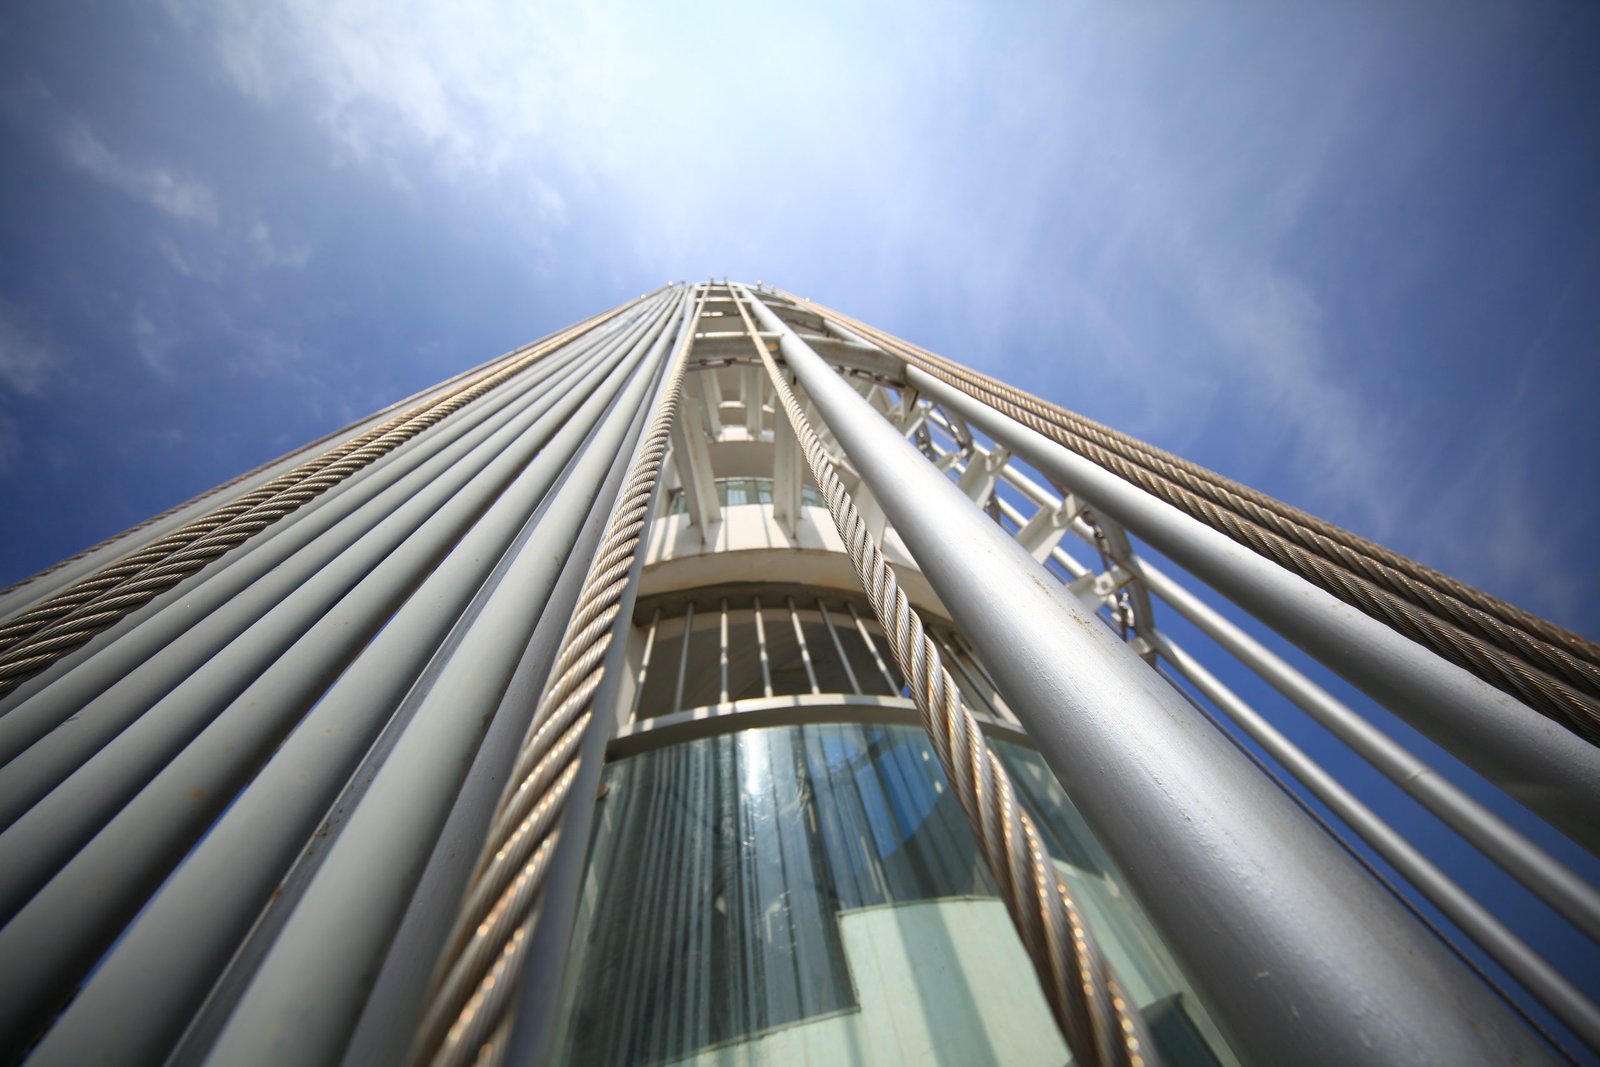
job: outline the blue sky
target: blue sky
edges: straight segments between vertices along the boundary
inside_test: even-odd
[[[0,492],[0,580],[10,580],[415,389],[666,280],[712,274],[770,281],[825,302],[1215,467],[1590,634],[1600,633],[1596,485],[1600,320],[1600,14],[1575,4],[1255,5],[828,5],[750,10],[738,6],[305,3],[14,4],[0,19]]]
[[[428,384],[672,279],[727,275],[797,291],[1211,466],[1592,636],[1600,636],[1600,417],[1600,9],[1575,3],[1076,4],[668,5],[169,0],[165,2],[13,4],[0,8],[0,586]],[[1545,944],[1572,939],[1547,923]]]

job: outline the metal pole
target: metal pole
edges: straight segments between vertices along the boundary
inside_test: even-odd
[[[759,598],[753,598],[753,604],[752,609],[756,632],[763,686],[763,696],[771,698],[774,694],[770,670],[770,663],[763,616]]]
[[[125,687],[115,686],[80,710],[86,721],[80,729],[50,734],[5,769],[5,798],[20,797],[26,812],[0,835],[0,916],[9,916],[174,756],[196,768],[186,790],[214,799],[227,775],[250,761],[251,747],[236,737],[214,754],[178,755],[202,728],[214,732],[231,719],[224,709],[239,706],[253,733],[282,715],[302,712],[342,663],[341,654],[363,646],[373,625],[380,624],[483,510],[476,495],[495,492],[516,476],[519,487],[512,495],[533,504],[555,481],[609,395],[622,386],[627,374],[620,357],[596,367],[585,380],[589,387],[562,396],[498,456],[479,446],[489,465],[465,486],[457,477],[441,477],[419,491],[358,541],[359,551],[345,551],[268,609],[243,635],[207,659],[119,735],[100,723],[105,718],[118,725]],[[187,817],[138,821],[136,835],[169,834],[205,810],[192,801],[182,807]],[[468,538],[487,549],[497,535],[502,548],[515,534],[515,522],[496,535],[493,523],[479,522]],[[96,911],[135,887],[137,881],[126,876],[117,882],[122,892],[91,894]],[[456,599],[463,601],[483,578],[459,584]],[[139,855],[144,862],[167,851],[153,846]],[[115,847],[128,850],[132,838],[121,834]],[[259,589],[244,610],[258,610]],[[439,610],[434,617],[446,624],[453,616]],[[159,671],[170,674],[174,665],[163,659]],[[75,936],[91,925],[85,921],[74,925]],[[473,568],[486,574],[488,562]],[[478,558],[494,560],[497,550]]]
[[[561,817],[561,824],[545,892],[520,980],[504,1063],[530,1065],[544,1064],[555,1051],[549,1046],[554,1034],[580,892],[587,869],[588,850],[598,791],[605,765],[605,747],[615,731],[614,709],[626,654],[626,639],[645,555],[642,551],[634,559],[615,623],[612,642],[606,653],[602,678],[594,698],[594,706],[601,714],[585,733],[570,801]]]
[[[0,781],[0,824],[9,824],[138,717],[198,671],[233,640],[289,598],[304,599],[308,583],[339,593],[329,579],[335,571],[349,571],[357,561],[384,558],[386,550],[363,551],[386,539],[391,548],[430,519],[440,505],[519,441],[532,425],[542,426],[546,439],[588,390],[625,355],[619,351],[596,362],[560,363],[562,373],[546,383],[550,387],[506,412],[465,410],[459,425],[439,427],[449,432],[417,439],[415,450],[400,449],[311,504],[304,515],[289,516],[278,531],[179,596],[0,719],[0,759],[9,760]],[[50,732],[69,719],[76,719],[73,730]],[[476,421],[484,411],[495,417]]]
[[[842,643],[838,633],[822,600],[818,598],[816,605],[840,662],[844,669],[852,692],[859,694],[863,692]]]
[[[1249,1063],[1282,1064],[1541,1062],[1548,1056],[1532,1035],[1173,690],[935,468],[771,311],[746,293],[764,330],[778,334],[782,353],[940,597],[995,676],[1004,695],[1170,945],[1235,1050]]]
[[[1284,695],[1444,822],[1589,936],[1600,941],[1600,892],[1405,748],[1248,635],[1148,561],[1130,555],[1128,569],[1144,580],[1149,589]]]
[[[686,606],[686,610],[682,625],[682,642],[680,647],[678,669],[673,703],[668,712],[676,712],[683,709],[683,696],[686,678],[690,639],[692,628],[694,611],[693,602],[689,601]]]
[[[659,605],[655,610],[649,624],[634,687],[630,717],[637,717],[638,711],[650,665],[651,658],[662,613]]]
[[[908,381],[1156,548],[1468,763],[1591,851],[1600,852],[1600,749],[1458,667],[1210,527],[916,368],[907,368]]]
[[[461,531],[447,533],[442,543],[419,543],[388,556],[362,585],[371,597],[407,597],[405,605],[316,705],[309,720],[294,734],[152,903],[74,1007],[106,994],[120,973],[125,988],[150,996],[150,974],[175,987],[168,996],[186,997],[224,963],[337,790],[505,551],[506,543],[532,521],[554,545],[565,544],[563,524],[579,521],[588,509],[584,477],[573,467],[555,493],[547,492],[558,475],[572,464],[593,466],[623,429],[618,418],[641,374],[618,368],[616,383],[599,390],[576,412],[559,436],[571,439],[559,446],[540,434],[547,447],[535,457],[506,454],[511,469],[528,464],[487,514],[471,494],[459,497],[451,506],[480,517],[442,563],[436,559]],[[261,757],[252,755],[274,720],[305,708],[326,671],[281,659],[207,729],[210,744],[193,744],[144,790],[0,933],[0,1033],[26,1022],[82,971],[216,813],[194,798],[225,803],[232,777]],[[342,638],[343,613],[324,616],[295,646],[302,655],[316,655]],[[433,569],[420,589],[405,577],[408,553],[419,553]],[[610,427],[579,449],[598,419]],[[61,1035],[109,1032],[95,1023]],[[613,389],[623,388],[622,410],[612,401]],[[541,558],[537,552],[520,553],[526,564]],[[164,923],[182,937],[156,933]],[[140,964],[140,952],[164,966]],[[421,743],[410,728],[405,743]],[[466,685],[455,698],[464,709]],[[109,996],[111,1008],[128,998]]]
[[[1182,648],[1158,631],[1151,631],[1152,645],[1190,682],[1417,888],[1422,894],[1590,1046],[1600,1050],[1600,1009],[1569,981],[1372,810]]]
[[[891,694],[898,696],[902,687],[897,683],[879,652],[878,648],[853,604],[846,604],[858,631],[871,654],[878,669],[886,682]]]
[[[1393,739],[1238,628],[1187,589],[1147,561],[1128,552],[1121,562],[1149,589],[1248,666],[1397,785],[1594,940],[1600,938],[1600,892]],[[1060,500],[1008,467],[1005,475],[1043,509],[1058,507]],[[1088,542],[1094,534],[1081,520],[1074,520],[1074,532]],[[1017,518],[1015,510],[1002,502],[1002,508]]]
[[[821,692],[813,666],[808,646],[793,598],[789,596],[786,600],[790,619],[797,643],[800,655],[812,693],[817,694]]]
[[[485,846],[487,864],[460,915],[461,933],[470,934],[460,957],[445,956],[446,971],[423,1020],[437,1012],[454,1021],[437,1047],[428,1033],[420,1033],[413,1054],[436,1062],[502,1060],[523,1064],[540,1063],[549,1045],[586,856],[606,743],[617,722],[613,712],[626,659],[626,640],[644,557],[638,546],[660,482],[661,453],[666,448],[670,421],[680,416],[683,372],[704,305],[703,295],[687,322],[658,390],[641,414],[650,417],[628,466],[627,482],[609,513],[605,537],[592,563],[577,610],[516,761]],[[519,864],[511,840],[524,831],[536,835],[538,802],[525,809],[515,795],[525,789],[539,789],[543,800],[560,806],[560,825],[553,830],[554,852],[541,890],[520,879],[533,876],[539,845]],[[559,745],[549,745],[550,731],[578,728],[584,731],[571,789],[564,792],[543,773],[564,762]],[[521,884],[534,895],[526,910],[512,905],[509,916],[492,904],[486,914],[479,906]],[[601,623],[614,610],[607,647],[597,673],[582,667],[601,644],[592,627]],[[501,948],[494,966],[465,966],[479,930],[491,955],[497,941]],[[466,1003],[445,994],[455,976],[480,979]],[[456,1032],[457,1025],[488,1037],[494,1048],[486,1052],[480,1041]],[[632,560],[620,584],[612,576],[620,554]],[[520,952],[514,928],[528,933],[528,950]],[[486,984],[502,961],[508,967],[490,989]],[[583,696],[591,681],[596,686],[592,699]],[[482,998],[498,993],[499,1007]],[[507,926],[496,927],[495,913]]]
[[[727,599],[723,598],[719,603],[719,704],[729,703],[729,641],[728,608]]]
[[[602,507],[592,509],[508,688],[502,696],[493,721],[414,893],[341,1060],[346,1065],[403,1063],[425,1004],[432,970],[445,949],[503,785],[512,770],[520,740],[526,732],[565,631],[574,614],[589,565],[607,527],[609,516]],[[217,995],[185,1035],[170,1061],[175,1066],[189,1063],[187,1048],[208,1049],[233,1000]],[[613,500],[623,487],[627,472],[618,464],[595,500]]]
[[[567,554],[531,547],[511,558],[457,647],[439,666],[405,730],[346,823],[257,970],[210,1053],[208,1063],[323,1062],[341,1050],[367,992],[361,977],[377,964],[401,916],[405,899],[476,746],[479,731],[462,729],[486,703],[492,709],[528,639],[536,613]],[[643,422],[643,401],[654,389],[669,338],[663,332],[577,460],[548,519],[567,536],[556,541],[565,547],[593,506],[595,493],[614,463],[623,463]],[[374,883],[393,887],[389,895],[373,895]]]
[[[540,349],[560,346],[564,338],[579,337],[584,331],[607,325],[606,320],[620,317],[648,298],[643,297],[471,368],[274,459],[221,486],[206,491],[154,517],[98,543],[40,573],[0,590],[0,620],[18,613],[100,567],[117,555],[124,555],[178,527],[207,509],[215,508],[245,494],[287,470],[325,446],[360,435],[397,412],[437,398],[468,379],[488,373]],[[0,699],[0,714],[9,706],[6,699]],[[660,297],[659,291],[647,299]]]

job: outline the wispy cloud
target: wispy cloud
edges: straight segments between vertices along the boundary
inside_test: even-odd
[[[27,397],[36,397],[43,394],[58,362],[56,356],[32,332],[24,327],[14,309],[0,302],[0,384],[14,393]]]
[[[159,378],[172,378],[177,372],[175,355],[181,339],[174,333],[159,326],[141,310],[136,313],[129,328],[134,349],[147,369]]]
[[[260,264],[266,267],[298,270],[304,268],[311,258],[313,250],[309,242],[286,239],[274,234],[266,223],[257,220],[247,231],[246,239]]]
[[[410,184],[410,168],[419,161],[450,177],[475,180],[494,179],[514,168],[527,205],[545,220],[560,218],[565,203],[550,176],[584,154],[536,151],[569,143],[587,127],[581,117],[604,107],[617,60],[605,61],[617,22],[588,5],[568,9],[472,0],[446,6],[412,3],[375,6],[359,2],[295,3],[266,6],[242,2],[198,3],[170,0],[167,7],[178,21],[208,43],[226,79],[254,99],[299,108],[326,134],[345,163],[379,169],[400,184]]]
[[[1378,145],[1422,159],[1427,151],[1406,123],[1385,124],[1391,102],[1372,92],[1371,67],[1414,66],[1366,15],[1220,16],[1215,12],[1071,6],[1023,20],[938,1],[898,10],[749,12],[715,5],[689,10],[468,0],[444,8],[419,2],[167,0],[168,11],[207,49],[225,83],[318,131],[336,167],[365,169],[402,188],[455,188],[480,216],[501,220],[507,241],[535,248],[563,226],[609,243],[607,254],[629,278],[743,270],[797,288],[823,279],[860,302],[846,309],[902,308],[913,321],[941,314],[1004,375],[1025,370],[1054,396],[1179,449],[1208,435],[1219,451],[1284,477],[1278,492],[1379,539],[1415,527],[1414,501],[1431,485],[1438,515],[1471,514],[1475,479],[1443,479],[1428,464],[1429,430],[1406,418],[1339,338],[1350,294],[1334,291],[1306,234],[1335,193],[1360,183]],[[1472,567],[1505,582],[1531,581],[1523,516],[1549,505],[1530,500],[1497,518],[1496,547]],[[1514,487],[1524,461],[1484,441],[1462,451],[1477,483]],[[262,224],[247,235],[259,266],[303,267],[311,251]],[[1422,126],[1433,135],[1471,117],[1466,111]],[[1345,279],[1372,300],[1377,282]],[[784,264],[808,269],[808,279],[782,275]]]
[[[216,225],[220,218],[217,200],[211,189],[196,178],[161,165],[133,161],[114,152],[81,118],[66,122],[58,131],[57,143],[63,157],[70,165],[134,199],[149,205],[175,218],[194,223]]]
[[[1438,484],[1422,486],[1409,498],[1403,549],[1446,573],[1473,576],[1476,583],[1513,603],[1538,606],[1538,612],[1559,623],[1575,627],[1600,591],[1600,574],[1573,561],[1586,558],[1593,546],[1574,542],[1571,529],[1550,521],[1549,505],[1539,497],[1533,476],[1539,465],[1550,461],[1540,442],[1530,440],[1514,418],[1502,417],[1485,426],[1480,445],[1459,460],[1459,469]]]
[[[651,219],[652,230],[639,239],[684,249],[683,236],[703,237],[699,224],[725,210],[734,191],[791,199],[818,161],[843,148],[833,130],[837,116],[848,116],[846,137],[854,146],[864,114],[887,120],[890,103],[881,94],[860,92],[862,80],[878,81],[867,42],[835,34],[827,14],[793,10],[782,15],[785,32],[764,37],[759,63],[750,54],[748,14],[732,6],[687,10],[624,4],[611,0],[575,5],[468,0],[446,6],[406,0],[382,6],[351,0],[260,5],[239,0],[166,0],[173,17],[207,47],[224,79],[250,98],[296,111],[323,133],[340,163],[371,168],[408,187],[424,176],[494,189],[495,209],[523,216],[522,234],[570,222],[573,198],[600,192],[630,218]],[[751,173],[788,172],[790,182],[750,184]],[[718,240],[739,241],[740,233],[728,230]]]

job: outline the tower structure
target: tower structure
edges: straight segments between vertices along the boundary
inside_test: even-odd
[[[1545,1062],[1600,1049],[1600,1014],[1562,950],[1542,953],[1428,853],[1429,834],[1455,834],[1590,945],[1600,929],[1590,855],[1600,843],[1600,651],[1592,643],[1224,478],[822,307],[765,286],[671,285],[463,374],[223,486],[0,594],[0,1049],[27,1063],[1159,1063]],[[1391,779],[1435,822],[1392,824],[1363,797],[1365,776]],[[1375,724],[1367,696],[1406,722],[1410,746]],[[1269,630],[1345,681],[1324,683]],[[1254,708],[1251,678],[1281,695],[1282,707]]]

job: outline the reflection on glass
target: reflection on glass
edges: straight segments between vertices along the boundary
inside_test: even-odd
[[[572,1064],[828,1062],[1065,1063],[1068,1058],[964,818],[922,731],[912,727],[817,724],[763,729],[693,741],[628,758],[609,767],[568,977],[561,1048]],[[1168,1063],[1213,1064],[1219,1043],[1146,925],[1105,872],[1106,863],[1035,753],[1001,745],[1023,802],[1040,821],[1046,841],[1096,929],[1148,1016]]]

